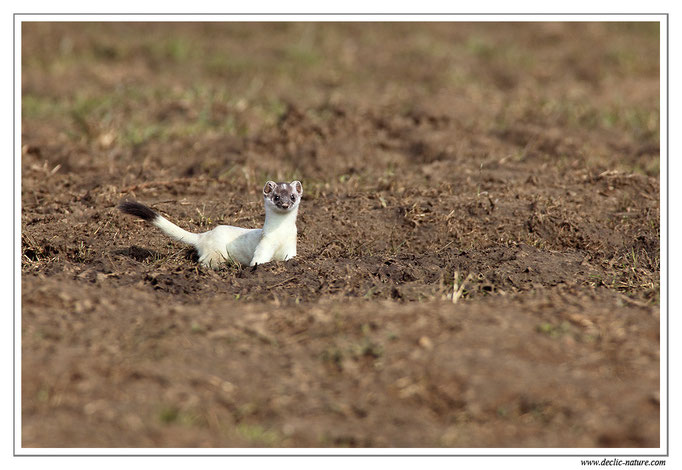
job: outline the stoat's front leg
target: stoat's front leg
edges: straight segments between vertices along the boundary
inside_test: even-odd
[[[296,256],[296,235],[292,236],[284,245],[283,243],[282,249],[280,253],[281,259],[284,261],[290,260]]]
[[[263,264],[272,261],[274,254],[276,250],[276,245],[268,236],[263,236],[258,244],[255,249],[253,257],[251,261],[250,266],[254,266],[257,264]]]

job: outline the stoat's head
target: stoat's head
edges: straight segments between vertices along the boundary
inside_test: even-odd
[[[270,208],[276,212],[281,213],[285,213],[293,211],[298,207],[302,194],[302,184],[298,181],[294,181],[290,183],[276,183],[272,181],[268,181],[263,188],[263,192],[266,208]]]

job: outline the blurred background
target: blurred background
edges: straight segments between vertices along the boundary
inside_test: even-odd
[[[335,108],[350,108],[360,117],[372,111],[399,114],[423,112],[458,120],[453,137],[436,143],[453,159],[498,152],[501,158],[510,151],[502,145],[510,141],[522,149],[535,139],[538,126],[560,146],[560,157],[589,160],[618,152],[617,164],[654,176],[658,174],[657,159],[641,159],[641,154],[655,154],[658,140],[659,27],[657,23],[113,23],[28,23],[22,25],[22,110],[25,123],[60,121],[49,130],[51,139],[68,139],[89,148],[116,148],[120,154],[111,158],[144,157],[161,160],[144,147],[152,140],[167,154],[171,142],[187,138],[224,141],[221,155],[204,154],[203,167],[190,170],[217,176],[230,165],[228,140],[261,137],[265,129],[275,126],[292,108],[318,120],[329,119]],[[413,153],[421,149],[392,149],[371,147],[343,138],[323,155],[341,159],[335,170],[341,173],[371,157],[397,162],[402,156],[385,153]],[[280,162],[290,169],[312,143],[293,143]],[[34,125],[24,126],[25,138],[31,139]],[[305,176],[327,177],[328,172]]]

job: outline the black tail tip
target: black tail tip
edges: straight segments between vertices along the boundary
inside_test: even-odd
[[[155,212],[150,208],[142,204],[135,201],[123,201],[118,207],[122,212],[131,215],[135,216],[150,222],[154,220],[157,216],[156,212]]]

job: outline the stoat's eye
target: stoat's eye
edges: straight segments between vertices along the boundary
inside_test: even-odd
[[[292,194],[291,196],[291,200],[294,201],[296,200],[296,196]]]
[[[280,197],[278,195],[274,195],[273,198],[274,201],[279,201]]]

